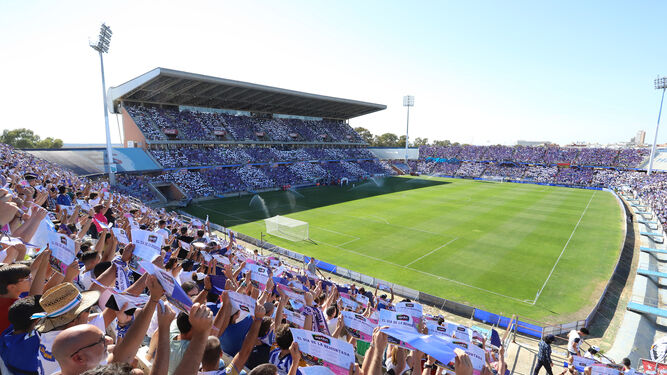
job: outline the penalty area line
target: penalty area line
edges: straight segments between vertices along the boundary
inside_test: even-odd
[[[460,237],[457,237],[442,245],[426,254],[423,255],[409,263],[405,265],[407,267],[416,262],[422,259],[427,256],[432,254],[442,248],[447,246],[458,239]]]
[[[351,253],[395,266],[401,268],[407,269],[424,275],[442,280],[448,281],[455,284],[484,292],[495,295],[500,297],[507,298],[520,303],[530,304],[530,301],[523,300],[518,298],[491,291],[483,288],[467,284],[460,281],[451,279],[424,271],[399,264],[366,254],[345,248],[341,246],[327,243],[323,241],[317,241],[320,243]]]

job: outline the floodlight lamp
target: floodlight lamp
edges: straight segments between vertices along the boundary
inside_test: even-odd
[[[403,97],[403,105],[407,107],[414,106],[414,96],[408,95],[407,95]]]
[[[654,80],[655,89],[667,89],[667,77],[659,77]]]

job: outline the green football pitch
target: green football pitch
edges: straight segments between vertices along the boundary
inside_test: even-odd
[[[266,232],[263,218],[282,215],[309,223],[310,241],[295,242],[264,234],[265,241],[349,269],[438,296],[508,316],[515,314],[545,322],[564,322],[583,318],[596,303],[614,268],[623,238],[622,209],[613,195],[609,192],[535,185],[424,177],[389,177],[341,187],[335,186],[305,188],[295,191],[277,191],[250,196],[211,200],[191,205],[187,211],[202,218],[209,214],[211,221],[256,238]]]

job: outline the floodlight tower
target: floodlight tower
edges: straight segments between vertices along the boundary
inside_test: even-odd
[[[111,185],[115,185],[115,177],[116,167],[113,161],[108,114],[104,71],[103,58],[103,54],[108,52],[110,41],[112,34],[111,28],[104,23],[100,26],[100,31],[98,39],[96,43],[89,43],[90,47],[99,53],[101,66],[102,87],[103,93],[104,116],[105,120],[106,142],[107,158],[109,169],[109,181]]]
[[[654,79],[654,85],[656,90],[663,89],[661,100],[658,119],[651,152],[650,157],[649,166],[647,174],[650,176],[652,172],[653,168],[653,163],[656,151],[657,140],[662,108],[665,94],[665,90],[667,89],[667,77],[661,77]]]
[[[409,111],[410,107],[414,106],[414,96],[408,95],[407,95],[403,97],[403,106],[407,107],[407,115],[406,128],[405,151],[405,161],[406,167],[408,164],[408,155],[409,133]]]

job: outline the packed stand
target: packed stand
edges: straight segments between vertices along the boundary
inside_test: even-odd
[[[465,162],[461,163],[456,172],[456,176],[467,177],[480,177],[485,169],[487,165],[483,163]]]
[[[429,158],[468,161],[489,161],[510,162],[526,164],[544,164],[551,165],[560,163],[584,166],[600,166],[630,168],[635,168],[648,157],[650,150],[629,148],[622,149],[546,146],[515,146],[511,147],[499,145],[493,146],[476,146],[465,145],[461,146],[419,146],[419,158],[424,160]]]
[[[339,121],[325,120],[307,120],[276,118],[260,118],[222,113],[208,113],[185,110],[179,110],[174,107],[160,107],[145,105],[126,104],[125,108],[148,140],[162,140],[173,139],[199,141],[216,140],[259,141],[272,141],[291,142],[295,141],[318,142],[363,143],[363,139],[347,124]],[[171,134],[168,129],[175,129],[178,134]],[[223,133],[216,135],[216,131]]]
[[[151,203],[158,200],[155,195],[148,186],[149,181],[147,177],[127,174],[118,174],[116,177],[116,188],[122,193],[136,198],[146,203]]]
[[[503,177],[511,179],[520,179],[522,178],[526,168],[520,165],[500,164],[492,163],[488,164],[484,172],[483,176]]]

